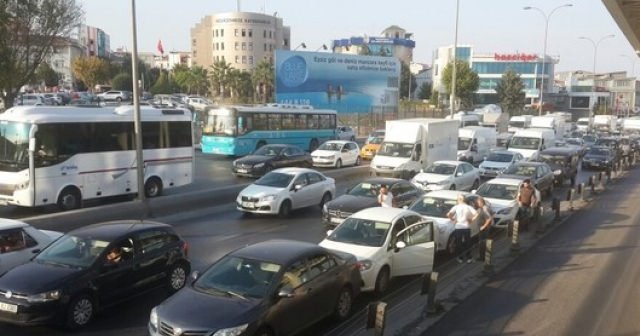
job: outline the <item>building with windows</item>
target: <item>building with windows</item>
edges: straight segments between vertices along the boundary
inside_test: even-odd
[[[77,36],[78,43],[85,49],[84,56],[96,56],[105,58],[109,58],[111,50],[110,47],[110,36],[103,31],[102,29],[86,25],[80,25],[78,29]]]
[[[456,53],[458,59],[468,62],[473,71],[477,73],[480,79],[480,84],[474,100],[476,104],[494,104],[498,102],[496,88],[506,70],[512,70],[520,75],[525,87],[527,103],[531,103],[539,96],[540,88],[544,90],[545,95],[553,92],[554,70],[558,60],[549,56],[545,57],[545,69],[543,74],[542,67],[543,60],[541,56],[531,53],[497,53],[475,54],[471,46],[459,46]],[[441,94],[446,94],[442,78],[444,67],[453,60],[453,45],[436,49],[433,60],[433,75],[434,89]],[[448,98],[440,96],[443,101]]]
[[[259,13],[239,12],[229,12],[216,14],[205,17],[191,29],[192,64],[207,68],[219,61],[224,61],[236,69],[250,71],[262,60],[273,61],[275,49],[290,50],[290,28],[283,25],[283,19],[278,17]]]
[[[48,54],[45,60],[60,77],[59,89],[73,90],[75,78],[72,70],[73,64],[78,57],[85,56],[85,50],[78,40],[65,38],[57,38],[52,45],[52,52]]]
[[[415,47],[415,42],[410,38],[414,35],[411,33],[407,33],[405,29],[393,25],[382,31],[382,36],[374,37],[364,36],[347,38],[334,40],[332,43],[332,49],[334,53],[360,55],[383,56],[396,57],[408,65],[413,59],[413,51]]]

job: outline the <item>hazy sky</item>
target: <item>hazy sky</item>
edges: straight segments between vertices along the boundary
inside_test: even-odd
[[[601,42],[598,52],[597,72],[632,69],[632,61],[621,54],[636,58],[633,50],[600,0],[466,0],[461,0],[460,10],[459,43],[472,45],[477,53],[499,52],[504,53],[524,52],[541,54],[543,46],[544,20],[539,12],[521,10],[525,6],[536,6],[548,12],[556,6],[569,2],[574,7],[557,10],[550,22],[547,54],[561,57],[556,71],[582,69],[591,71],[593,64],[593,47],[588,41],[578,40],[579,35],[596,39],[609,34],[616,34],[615,38]],[[310,51],[334,39],[366,34],[374,37],[391,24],[398,25],[413,33],[416,43],[414,62],[430,63],[435,47],[454,44],[455,0],[449,0],[270,0],[245,0],[240,4],[243,11],[262,12],[266,2],[266,13],[277,13],[292,30],[292,46],[304,41]],[[137,0],[138,42],[140,51],[155,51],[158,39],[162,39],[165,51],[178,50],[189,50],[190,30],[205,15],[236,10],[237,2],[233,0]],[[131,50],[131,2],[127,0],[100,1],[96,0],[79,0],[85,11],[86,23],[104,29],[111,37],[111,49],[123,46]],[[640,61],[636,71],[640,72]]]

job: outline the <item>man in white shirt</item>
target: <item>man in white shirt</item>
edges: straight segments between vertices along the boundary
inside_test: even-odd
[[[460,194],[457,198],[457,205],[453,206],[447,215],[448,217],[455,226],[455,230],[453,233],[453,239],[455,239],[457,248],[460,254],[457,259],[460,264],[464,262],[463,258],[466,257],[467,263],[472,263],[471,248],[471,236],[470,223],[476,218],[477,214],[476,210],[472,207],[466,204],[464,195]]]
[[[388,190],[387,186],[383,185],[382,185],[380,189],[380,192],[378,196],[378,202],[381,207],[393,207],[393,194]]]

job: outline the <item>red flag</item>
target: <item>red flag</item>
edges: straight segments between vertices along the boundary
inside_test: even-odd
[[[157,50],[162,54],[164,54],[164,50],[163,47],[162,42],[163,41],[159,40],[157,46]]]

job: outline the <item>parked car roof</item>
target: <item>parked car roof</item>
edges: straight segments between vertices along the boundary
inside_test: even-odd
[[[281,265],[286,265],[298,259],[302,255],[308,255],[326,252],[326,249],[323,248],[316,244],[305,242],[289,240],[269,240],[241,248],[231,253],[233,255],[250,259],[255,259],[275,263]]]
[[[575,148],[567,147],[550,147],[542,151],[542,154],[555,155],[568,155],[575,154],[579,151]]]
[[[11,219],[4,218],[0,218],[0,230],[13,229],[17,228],[21,228],[29,226],[29,225],[23,222]]]
[[[401,208],[379,207],[375,207],[371,208],[368,208],[357,212],[350,217],[365,219],[374,220],[384,222],[391,223],[398,217],[407,212],[412,213],[414,212]],[[414,213],[418,215],[420,214]]]
[[[125,235],[130,233],[154,229],[164,229],[171,228],[171,226],[167,224],[152,221],[126,220],[120,221],[113,221],[94,224],[76,229],[67,234],[82,237],[90,237],[94,239],[102,240],[110,242],[116,240]]]

